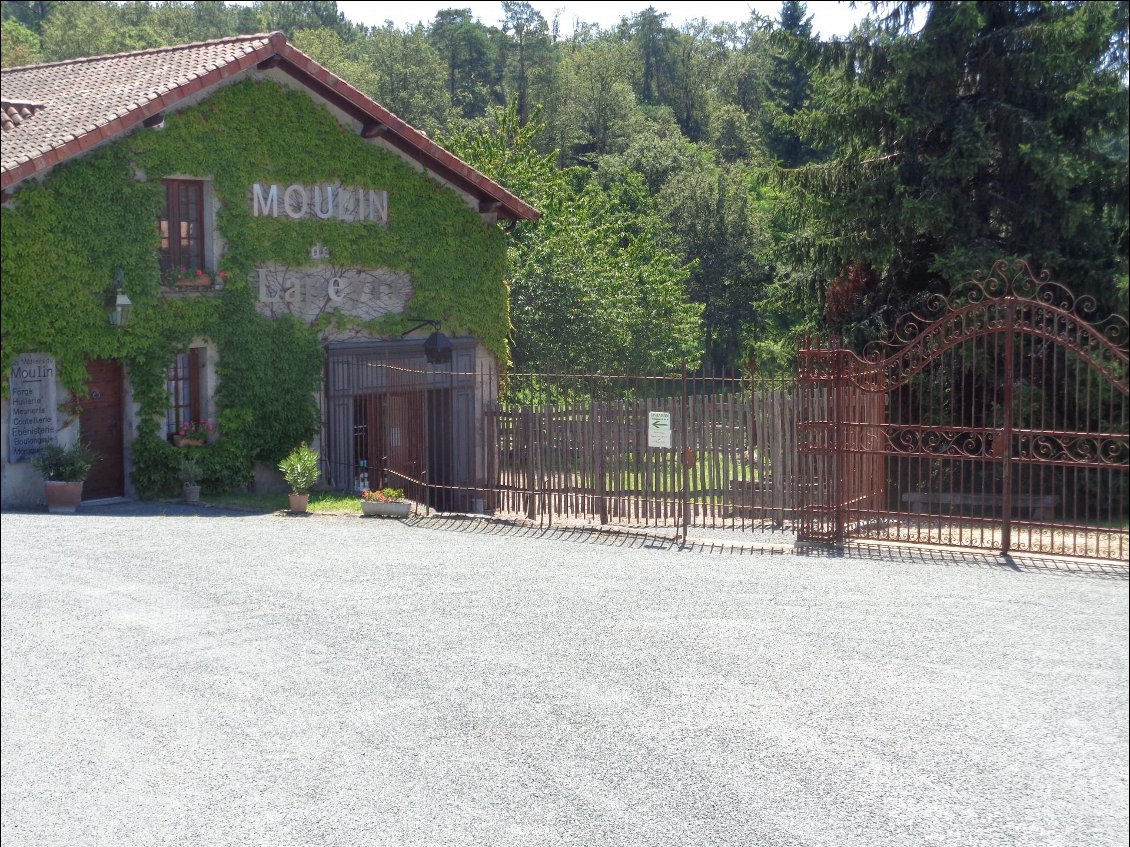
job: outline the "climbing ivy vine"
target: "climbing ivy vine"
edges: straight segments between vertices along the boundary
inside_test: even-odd
[[[159,420],[166,409],[165,372],[174,355],[198,337],[213,339],[219,350],[220,443],[205,451],[206,485],[228,488],[248,481],[253,461],[274,462],[317,429],[319,415],[313,396],[320,382],[324,333],[351,328],[378,336],[396,336],[408,326],[395,314],[371,320],[328,313],[310,325],[292,317],[270,318],[258,314],[255,268],[267,264],[307,267],[310,246],[324,244],[339,266],[403,271],[411,277],[414,294],[408,313],[443,320],[447,332],[475,335],[505,366],[509,325],[504,236],[496,227],[487,227],[463,199],[393,153],[366,142],[303,93],[263,80],[232,84],[198,105],[169,117],[162,131],[142,131],[20,188],[0,215],[2,364],[6,374],[18,353],[34,351],[55,355],[63,385],[81,397],[86,383],[85,362],[97,358],[116,358],[126,367],[141,419]],[[163,198],[162,178],[174,176],[209,179],[216,198],[216,228],[225,245],[218,266],[229,282],[222,291],[204,295],[171,295],[161,288],[156,220]],[[389,223],[252,217],[249,193],[253,183],[313,184],[336,182],[388,191]],[[178,453],[159,436],[156,425],[141,430],[134,444],[134,482],[142,496],[164,493],[174,481]],[[124,272],[123,288],[136,306],[128,328],[112,328],[106,319],[106,292],[119,269]]]

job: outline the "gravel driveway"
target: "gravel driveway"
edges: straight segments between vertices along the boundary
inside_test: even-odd
[[[940,561],[680,552],[629,540],[468,530],[456,522],[414,525],[361,518],[244,516],[127,506],[72,516],[2,515],[2,835],[4,845],[636,845],[1119,845],[1128,842],[1128,596],[1126,579]]]

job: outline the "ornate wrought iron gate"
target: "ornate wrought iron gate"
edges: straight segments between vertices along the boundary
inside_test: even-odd
[[[1125,559],[1128,554],[1130,427],[1127,375],[1127,320],[1119,315],[1092,324],[1094,304],[1020,263],[1000,263],[985,278],[976,278],[947,299],[936,295],[921,314],[908,314],[897,322],[891,341],[872,343],[860,357],[836,344],[811,344],[800,351],[798,434],[803,479],[798,539],[840,543],[851,538],[925,543],[1035,553]]]

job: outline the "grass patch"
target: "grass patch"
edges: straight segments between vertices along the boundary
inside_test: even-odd
[[[252,492],[228,492],[204,497],[207,503],[215,505],[227,505],[267,513],[289,509],[289,500],[287,494],[275,494]],[[336,492],[311,492],[308,510],[311,512],[345,514],[361,514],[360,497]]]

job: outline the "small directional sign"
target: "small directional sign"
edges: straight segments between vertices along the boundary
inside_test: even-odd
[[[648,446],[654,448],[672,448],[671,416],[670,412],[648,412]]]

